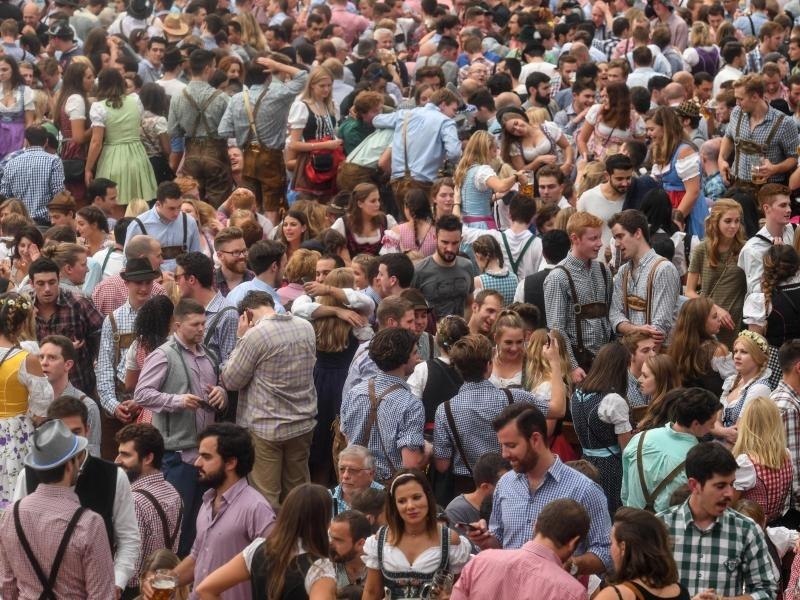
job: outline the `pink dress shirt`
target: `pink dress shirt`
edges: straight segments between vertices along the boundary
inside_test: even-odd
[[[352,13],[342,6],[333,6],[331,10],[331,23],[342,27],[344,40],[347,42],[348,46],[352,46],[353,44],[367,28],[370,24],[369,20],[358,14]]]

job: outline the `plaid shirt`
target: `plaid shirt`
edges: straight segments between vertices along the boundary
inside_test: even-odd
[[[572,295],[567,276],[562,269],[554,268],[544,281],[544,296],[547,309],[547,328],[558,330],[568,340],[567,349],[571,368],[575,369],[578,365],[573,353],[573,347],[577,347],[576,322]],[[612,297],[613,285],[610,274],[606,268],[606,279],[604,280],[601,263],[592,260],[588,269],[583,261],[570,254],[559,265],[564,266],[572,276],[578,296],[577,300],[581,305],[597,302],[604,302],[610,306]],[[609,318],[583,319],[582,326],[583,345],[595,355],[600,347],[610,341],[612,332]]]
[[[737,135],[742,139],[758,144],[765,145],[776,121],[783,114],[770,106],[764,119],[751,131],[748,114],[743,112],[737,105],[732,111],[725,135],[735,142]],[[798,134],[798,128],[791,117],[786,117],[776,132],[766,150],[766,158],[773,164],[777,164],[788,158],[798,156],[797,148],[800,141]],[[736,152],[730,164],[733,175],[738,179],[751,182],[752,167],[759,164],[762,154],[747,154],[743,152]],[[781,183],[785,180],[786,174],[780,174],[772,177],[768,181]]]
[[[792,492],[787,499],[784,509],[800,506],[800,459],[800,395],[782,379],[770,396],[777,406],[781,414],[786,433],[787,446],[793,463],[795,465]]]
[[[746,54],[746,62],[744,68],[744,74],[755,73],[760,73],[763,67],[763,56],[758,45],[754,49]]]
[[[316,336],[312,325],[306,321],[288,314],[275,314],[261,318],[237,343],[221,373],[221,379],[228,390],[240,390],[237,415],[237,423],[249,429],[251,433],[266,441],[284,441],[304,435],[315,428],[317,413],[317,395],[312,374],[316,361]]]
[[[215,269],[214,276],[214,286],[222,296],[227,297],[231,290],[227,281],[224,276],[220,267]],[[255,278],[255,273],[247,269],[243,274],[242,283],[250,281]]]
[[[500,453],[500,448],[496,434],[492,426],[492,421],[509,403],[506,393],[496,387],[488,379],[478,382],[465,382],[457,393],[450,401],[451,410],[461,444],[466,454],[466,459],[472,468],[482,455],[488,452]],[[454,459],[454,473],[461,476],[472,477],[454,440],[454,435],[446,416],[444,402],[436,409],[434,435],[434,456],[438,459]],[[509,389],[515,402],[526,402],[534,405],[546,416],[550,408],[547,401],[521,389]]]
[[[109,415],[113,415],[118,403],[115,386],[115,378],[125,382],[125,364],[127,348],[120,348],[120,359],[117,363],[115,354],[114,333],[108,315],[103,321],[96,370],[97,390],[101,406]],[[117,325],[117,334],[126,334],[134,332],[134,323],[138,313],[127,300],[122,306],[112,311]]]
[[[593,39],[592,46],[602,52],[611,60],[614,49],[618,46],[622,39],[611,34],[610,36],[605,39]]]
[[[335,516],[351,509],[350,505],[345,501],[341,487],[341,483],[334,488],[329,490],[331,494],[333,503],[334,515]],[[370,483],[369,487],[373,489],[381,490],[385,489],[383,485],[373,480]]]
[[[62,161],[57,155],[45,152],[42,147],[34,146],[25,149],[17,156],[8,161],[3,168],[2,182],[0,182],[0,196],[7,198],[22,198],[32,218],[49,222],[47,206],[57,192],[64,190],[64,173]]]
[[[165,547],[165,534],[162,520],[152,502],[138,491],[142,490],[148,492],[154,496],[166,515],[169,530],[167,535],[174,538],[174,542],[170,550],[177,552],[180,530],[179,515],[183,506],[182,499],[174,487],[164,479],[163,473],[157,472],[149,475],[141,476],[130,485],[134,501],[135,513],[139,528],[141,543],[141,549],[136,563],[135,574],[129,582],[128,587],[138,587],[138,575],[143,561],[155,551]]]
[[[673,552],[681,583],[686,587],[692,597],[708,588],[713,588],[718,596],[730,597],[749,594],[753,600],[765,600],[777,597],[777,583],[774,578],[771,560],[763,532],[752,520],[728,508],[706,531],[696,527],[688,500],[657,515],[667,524],[673,544]]]
[[[406,448],[421,449],[424,445],[423,431],[425,423],[424,408],[420,399],[412,394],[405,380],[380,372],[375,378],[375,394],[379,402],[376,421],[370,431],[366,446],[371,450],[376,459],[376,479],[387,480],[393,476],[393,471],[399,469],[403,466],[401,449]],[[368,391],[369,381],[365,381],[352,389],[343,400],[341,407],[341,429],[351,443],[363,443],[371,413],[371,401]],[[385,391],[391,386],[399,383],[401,387],[382,397]]]
[[[239,318],[238,312],[234,310],[226,310],[220,317],[215,316],[228,306],[234,306],[218,292],[205,309],[206,317],[206,336],[210,335],[207,346],[217,357],[220,364],[225,362],[235,347]],[[214,325],[213,332],[209,328],[210,324]]]
[[[490,531],[500,542],[504,549],[517,549],[531,539],[533,528],[538,515],[545,506],[556,499],[571,498],[583,505],[592,520],[587,538],[577,548],[576,555],[592,552],[601,560],[609,571],[613,568],[610,553],[610,539],[611,523],[606,498],[600,486],[575,470],[563,464],[555,455],[554,460],[538,488],[532,491],[526,474],[509,471],[501,477],[496,486],[493,498],[493,506],[489,526]]]
[[[124,281],[120,275],[115,275],[104,280],[96,286],[92,292],[92,300],[97,309],[104,316],[106,316],[123,305],[128,299],[128,289]],[[157,282],[153,282],[152,295],[166,295],[166,291],[162,285]]]
[[[49,335],[62,335],[72,340],[85,341],[84,345],[76,350],[77,359],[75,366],[70,372],[70,381],[74,386],[92,396],[96,388],[94,361],[98,353],[103,316],[97,310],[91,300],[61,290],[55,302],[55,311],[48,319],[44,319],[39,311],[35,319],[37,340],[40,340]],[[35,305],[39,304],[38,299],[34,299]]]

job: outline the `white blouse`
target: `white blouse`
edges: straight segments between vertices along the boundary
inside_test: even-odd
[[[543,139],[535,146],[522,146],[521,149],[519,144],[512,144],[509,149],[510,157],[522,155],[524,161],[530,162],[540,156],[555,153],[558,149],[558,142],[564,134],[554,122],[546,121],[539,125],[543,132]],[[551,139],[556,148],[551,148]]]
[[[747,295],[743,307],[743,320],[746,325],[757,325],[762,327],[766,325],[768,317],[772,310],[772,306],[769,307],[769,313],[767,310],[765,296],[761,290]],[[800,272],[793,275],[781,283],[781,285],[795,285],[800,283]]]
[[[387,541],[384,546],[383,553],[383,565],[386,570],[398,572],[411,571],[422,573],[433,573],[438,567],[441,560],[441,550],[439,545],[433,546],[423,551],[411,565],[405,554]],[[449,570],[455,574],[459,573],[470,557],[471,543],[465,538],[459,535],[459,541],[457,545],[450,544],[448,549],[449,555]],[[376,535],[372,535],[367,540],[364,546],[364,554],[362,560],[367,568],[377,570],[381,568],[378,558],[378,543]]]
[[[35,111],[35,101],[34,90],[27,86],[24,86],[22,96],[23,111]],[[4,103],[0,102],[0,113],[8,112],[9,113],[16,113],[20,110],[19,101],[19,88],[15,88],[12,92],[14,103],[10,106],[6,106]]]
[[[378,232],[374,235],[366,237],[358,235],[354,232],[351,232],[357,244],[378,243],[381,239],[380,229]],[[347,236],[346,229],[343,218],[339,217],[330,228],[340,233],[345,239]],[[388,231],[398,224],[392,215],[388,214],[386,216],[387,224],[386,231]]]
[[[64,111],[69,120],[73,120],[86,119],[86,103],[81,95],[77,94],[71,94],[66,100],[64,106]]]
[[[676,172],[682,181],[686,181],[700,176],[700,160],[698,152],[693,152],[683,158],[678,158],[675,163]],[[654,178],[665,175],[670,170],[671,164],[667,163],[663,165],[659,165],[653,164],[651,172]]]
[[[614,425],[614,431],[616,435],[629,432],[633,430],[630,420],[630,408],[626,400],[621,395],[614,393],[606,395],[601,401],[598,407],[598,417],[603,423]]]
[[[108,115],[108,108],[105,101],[98,101],[93,103],[92,103],[89,114],[92,127],[105,127],[105,122]],[[133,98],[139,113],[140,118],[144,115],[144,108],[137,94],[130,94],[129,97]]]
[[[336,579],[335,567],[329,558],[321,558],[312,563],[305,577],[304,584],[306,593],[310,594],[311,589],[318,580],[325,578]],[[261,547],[266,539],[263,538],[257,538],[243,550],[242,554],[245,560],[248,572],[251,572],[251,567],[254,555]],[[298,554],[306,552],[298,541]]]

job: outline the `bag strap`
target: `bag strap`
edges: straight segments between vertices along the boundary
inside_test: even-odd
[[[252,108],[250,102],[249,91],[245,90],[243,93],[243,99],[249,123],[249,129],[245,145],[249,144],[254,138],[257,143],[259,143],[257,131],[255,123],[255,116],[258,112],[262,101],[268,89],[264,89],[257,99],[255,104],[255,108]]]
[[[473,471],[466,457],[466,454],[462,444],[460,436],[457,429],[456,424],[451,407],[451,400],[447,400],[444,404],[444,408],[449,427],[453,435],[454,442],[463,462],[469,473],[471,478],[473,475]]]
[[[514,398],[512,393],[510,389],[506,388],[502,388],[502,390],[505,394],[507,398],[508,404],[509,405],[513,404],[514,402]]]
[[[619,600],[623,600],[623,598],[616,585],[609,586],[614,590]]]
[[[138,224],[141,230],[141,234],[144,235],[148,235],[147,231],[143,223],[140,219],[139,217],[134,217],[134,221]]]
[[[637,600],[646,600],[641,592],[636,586],[631,583],[626,581],[621,584],[622,585],[630,590],[636,596]]]
[[[410,117],[410,111],[408,111],[405,116],[402,131],[403,135],[404,157],[404,174],[406,178],[411,176],[408,160],[407,143],[407,131],[408,121]]]
[[[215,331],[215,327],[225,313],[231,311],[231,310],[236,311],[236,307],[232,306],[225,306],[219,311],[214,315],[206,327],[206,333],[203,341],[203,345],[208,345]]]
[[[518,269],[520,264],[524,256],[534,240],[535,236],[531,235],[523,247],[518,257],[515,259],[509,245],[505,232],[501,232],[501,236],[509,259],[510,264],[515,275],[519,276]]]
[[[162,524],[165,548],[171,550],[177,538],[183,516],[183,506],[181,505],[176,523],[175,531],[170,535],[167,516],[163,508],[152,493],[143,489],[136,489],[132,492],[140,494],[150,502],[156,511]]]

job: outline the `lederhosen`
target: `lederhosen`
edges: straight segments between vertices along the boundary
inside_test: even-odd
[[[405,197],[408,191],[415,189],[421,189],[428,195],[434,183],[419,181],[414,178],[411,173],[408,160],[407,135],[408,120],[410,119],[411,111],[409,110],[405,116],[402,129],[402,133],[404,152],[404,172],[402,177],[394,179],[390,181],[394,198],[395,205],[399,215],[403,215]]]
[[[781,114],[777,117],[770,131],[764,144],[759,144],[751,140],[743,139],[740,137],[740,133],[744,112],[740,112],[735,126],[734,141],[735,155],[733,169],[734,177],[737,183],[744,184],[751,187],[757,185],[752,182],[739,177],[739,165],[741,154],[766,156],[767,151],[784,120],[785,115]],[[786,176],[782,175],[785,181]]]
[[[116,319],[112,311],[108,316],[111,328],[114,353],[114,383],[117,402],[123,402],[131,399],[133,395],[125,390],[125,384],[117,377],[117,370],[122,359],[122,353],[130,347],[136,336],[135,332],[120,333]],[[102,430],[101,443],[101,456],[107,460],[114,460],[118,453],[118,446],[115,439],[117,433],[125,424],[120,422],[114,415],[108,415],[105,411],[101,411],[101,426]],[[143,235],[147,235],[144,228],[141,224]]]
[[[269,89],[265,89],[259,96],[251,110],[249,96],[247,91],[243,91],[243,100],[248,117],[249,125],[247,137],[242,149],[243,153],[243,169],[242,173],[244,181],[252,186],[258,202],[264,211],[279,210],[286,207],[286,191],[287,181],[283,150],[270,148],[262,144],[258,137],[255,121],[259,111],[261,104]]]
[[[567,277],[570,289],[575,319],[576,339],[577,344],[572,347],[573,354],[580,368],[587,372],[591,366],[595,355],[585,347],[583,337],[582,322],[589,319],[608,318],[609,314],[609,302],[596,302],[580,305],[574,280],[568,269],[560,264],[553,268],[563,270]],[[603,296],[608,298],[608,275],[604,266],[599,263],[604,282]]]
[[[173,260],[182,254],[188,252],[188,218],[186,213],[181,213],[183,235],[182,240],[182,244],[178,246],[162,246],[162,256],[164,260]],[[141,235],[148,235],[147,231],[141,220],[137,216],[133,219],[137,223],[141,230]]]
[[[13,518],[17,536],[21,546],[33,569],[43,589],[38,600],[58,600],[54,588],[63,559],[78,522],[86,509],[82,506],[77,509],[70,520],[63,535],[52,564],[49,575],[45,575],[44,571],[33,551],[23,529],[19,515],[19,508],[20,500],[13,505]]]
[[[284,575],[284,586],[280,600],[308,600],[308,595],[305,590],[305,578],[314,561],[308,553],[296,555],[290,562],[288,568]],[[254,553],[250,568],[251,591],[253,600],[267,600],[267,589],[271,576],[271,569],[262,544]]]
[[[651,321],[651,315],[653,292],[654,278],[658,268],[661,263],[668,262],[666,258],[659,257],[652,266],[648,275],[647,282],[647,297],[644,299],[628,292],[628,283],[632,268],[627,268],[623,274],[622,282],[623,302],[623,307],[626,318],[630,320],[630,311],[645,312],[645,323],[649,324]]]
[[[435,572],[447,571],[449,567],[449,559],[450,529],[444,525],[441,529],[440,554],[440,560],[436,570],[430,573],[424,573],[411,570],[405,571],[390,571],[384,565],[384,551],[387,535],[387,527],[383,525],[378,532],[378,554],[379,568],[383,577],[383,584],[389,591],[389,596],[392,600],[415,599],[426,597],[422,594],[427,591],[432,583]]]

